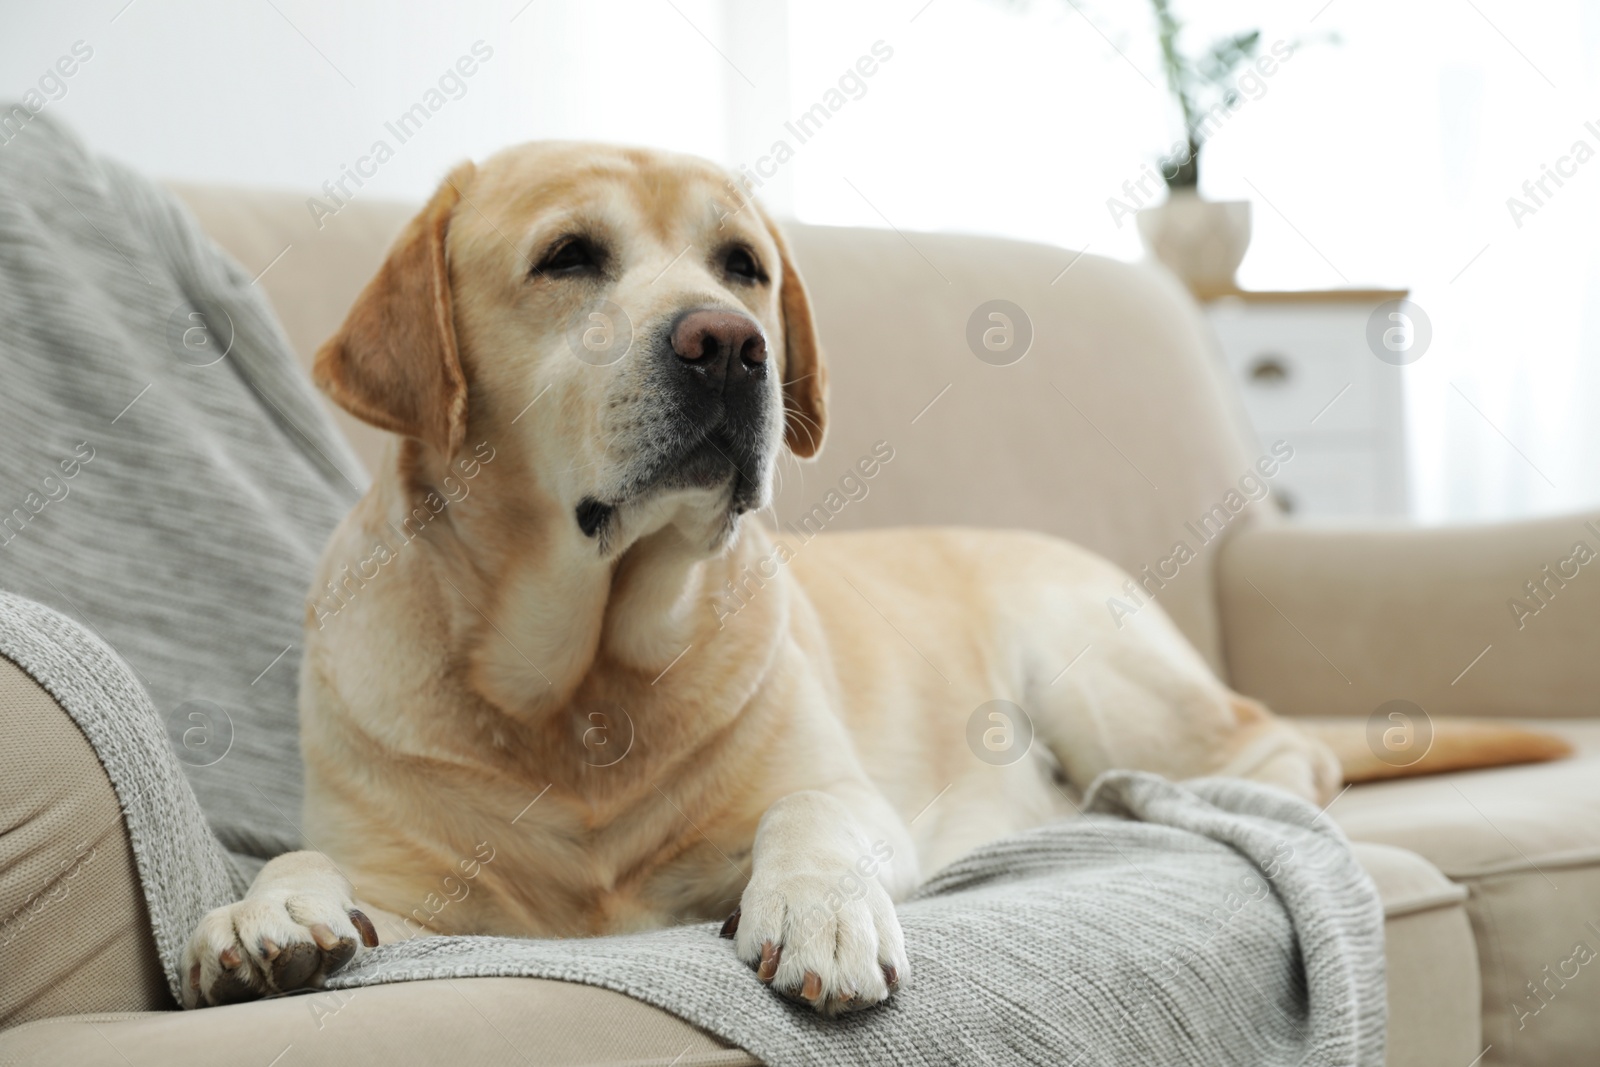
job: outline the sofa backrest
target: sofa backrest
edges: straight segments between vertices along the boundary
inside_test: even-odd
[[[784,523],[827,508],[830,531],[917,523],[1030,528],[1077,541],[1133,572],[1166,573],[1158,599],[1207,658],[1221,667],[1212,578],[1216,543],[1202,536],[1227,524],[1225,500],[1257,458],[1237,400],[1224,379],[1199,310],[1177,282],[1157,268],[1004,239],[794,225],[787,227],[814,304],[830,374],[828,443],[814,462],[786,463],[776,517]],[[211,235],[263,285],[303,363],[332,332],[414,206],[355,200],[318,225],[299,194],[174,185]],[[377,462],[387,436],[338,412],[339,423],[369,466]],[[840,483],[880,440],[894,449],[894,457],[869,483]],[[1193,550],[1193,560],[1174,560],[1180,542]],[[1232,522],[1251,521],[1253,507]]]

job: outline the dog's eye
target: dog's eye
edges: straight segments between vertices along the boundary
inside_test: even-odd
[[[572,274],[594,272],[601,268],[603,261],[603,253],[592,241],[582,237],[570,237],[561,241],[548,253],[535,270],[535,274]]]
[[[766,282],[766,277],[754,255],[749,249],[742,247],[734,247],[727,252],[724,259],[724,269],[734,277],[753,282]]]

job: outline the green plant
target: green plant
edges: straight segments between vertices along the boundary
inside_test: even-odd
[[[1238,92],[1231,79],[1239,67],[1254,57],[1260,41],[1259,29],[1238,33],[1218,40],[1196,59],[1183,52],[1178,42],[1184,27],[1172,12],[1169,0],[1150,0],[1155,13],[1164,74],[1169,89],[1181,110],[1187,151],[1170,160],[1171,166],[1162,167],[1162,174],[1170,189],[1194,188],[1198,185],[1200,151],[1205,139],[1203,125],[1212,109],[1220,104],[1231,109],[1237,101]]]
[[[1198,56],[1190,56],[1179,43],[1185,27],[1172,10],[1171,0],[1149,0],[1154,13],[1163,74],[1167,87],[1181,114],[1184,136],[1162,160],[1162,177],[1170,189],[1195,189],[1199,182],[1199,155],[1208,136],[1207,123],[1215,124],[1217,108],[1234,109],[1240,94],[1233,75],[1255,57],[1261,41],[1260,30],[1244,31],[1219,39]],[[1022,10],[1032,5],[1033,0],[1001,0],[1007,6]],[[1065,5],[1086,19],[1091,19],[1076,0],[1064,0]],[[1326,39],[1338,41],[1331,33]]]

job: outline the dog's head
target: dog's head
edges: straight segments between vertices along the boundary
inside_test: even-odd
[[[809,458],[822,444],[825,378],[806,292],[779,231],[723,171],[701,160],[662,152],[555,143],[525,145],[456,169],[404,231],[338,332],[317,354],[316,382],[357,418],[421,442],[431,466],[443,471],[469,440],[516,453],[534,482],[527,490],[561,509],[571,530],[606,555],[668,525],[711,550],[729,541],[741,515],[768,503],[780,448]]]

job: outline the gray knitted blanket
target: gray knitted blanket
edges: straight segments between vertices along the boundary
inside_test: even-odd
[[[305,589],[319,544],[354,491],[356,467],[300,378],[263,300],[166,196],[137,176],[95,159],[41,115],[0,157],[0,491],[28,514],[0,532],[0,586],[29,596],[0,593],[0,649],[65,706],[99,753],[123,806],[157,946],[176,995],[183,942],[199,917],[242,892],[242,875],[225,850],[260,855],[294,844],[299,801],[292,670],[271,657],[295,655]],[[911,961],[910,983],[887,1005],[831,1022],[773,996],[708,924],[584,941],[435,937],[379,947],[332,980],[340,988],[440,976],[531,975],[608,986],[669,1010],[772,1064],[1382,1064],[1384,1056],[1383,916],[1374,889],[1333,824],[1304,802],[1262,787],[1219,779],[1176,785],[1145,774],[1106,774],[1085,797],[1085,816],[992,843],[937,874],[900,910]],[[196,308],[212,336],[227,316],[234,347],[204,367],[182,337]],[[231,723],[194,704],[197,693]]]
[[[304,605],[314,566],[332,530],[365,488],[366,477],[296,363],[253,276],[269,264],[242,269],[219,251],[172,195],[141,176],[91,154],[45,111],[0,151],[0,587],[48,605],[99,635],[127,662],[159,711],[185,776],[229,851],[261,860],[297,846],[301,783],[296,704]],[[309,246],[289,249],[274,269],[319,250]]]
[[[1235,780],[1204,779],[1180,785],[1140,772],[1107,772],[1088,791],[1083,816],[986,845],[937,873],[899,910],[914,980],[885,1006],[832,1021],[778,999],[735,960],[712,924],[600,939],[543,941],[469,937],[428,938],[377,948],[329,983],[336,988],[439,977],[529,975],[601,985],[657,1005],[775,1064],[1012,1064],[1381,1065],[1384,1061],[1385,998],[1382,906],[1340,832],[1306,803],[1279,791]]]

